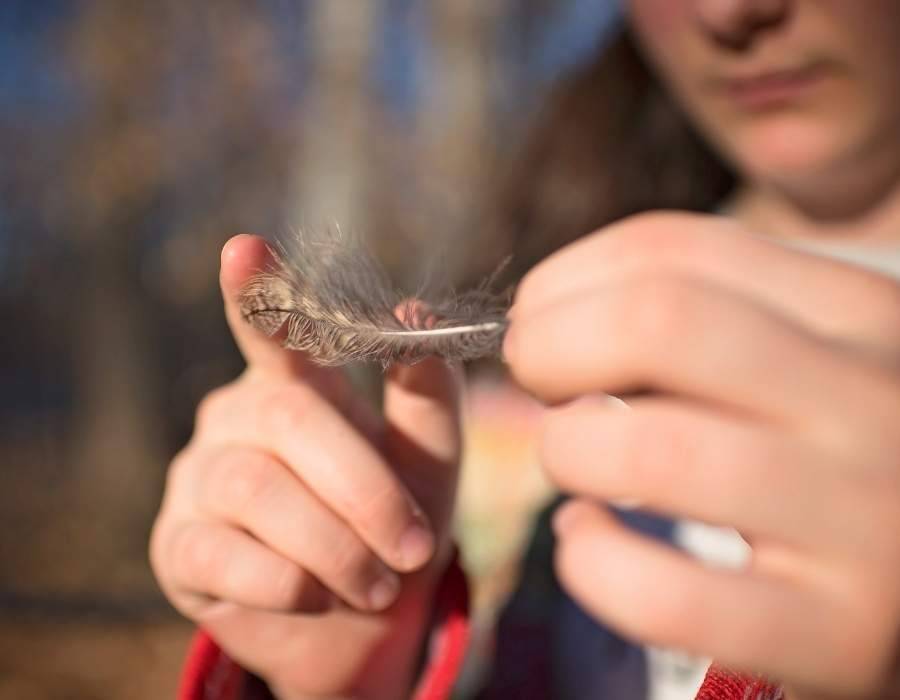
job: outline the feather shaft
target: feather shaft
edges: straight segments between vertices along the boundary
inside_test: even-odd
[[[496,321],[478,324],[421,330],[385,331],[380,331],[383,335],[390,336],[400,336],[412,338],[420,337],[425,338],[446,335],[467,334],[500,330],[504,325]]]

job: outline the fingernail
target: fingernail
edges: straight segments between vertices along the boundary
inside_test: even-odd
[[[431,556],[434,548],[434,537],[430,531],[421,525],[415,524],[408,528],[400,538],[400,557],[404,570],[413,570],[425,564]]]
[[[396,573],[386,569],[371,587],[369,593],[369,604],[373,610],[382,610],[390,606],[396,598],[400,589],[400,580]]]
[[[615,411],[632,410],[630,406],[621,399],[617,397],[603,393],[597,394],[586,394],[573,401],[571,405],[576,406],[580,405],[588,407],[592,407],[606,411],[611,410]]]
[[[632,409],[624,400],[618,397],[611,395],[605,395],[605,400],[608,405],[609,406],[616,409],[625,410],[631,411]]]

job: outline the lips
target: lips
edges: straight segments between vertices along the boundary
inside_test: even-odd
[[[738,76],[727,77],[716,81],[717,90],[727,98],[742,108],[754,110],[784,106],[797,102],[818,85],[825,75],[821,63],[794,68],[762,71]]]

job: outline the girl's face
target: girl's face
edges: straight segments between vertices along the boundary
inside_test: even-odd
[[[878,159],[887,151],[900,152],[900,2],[895,0],[628,0],[631,22],[651,62],[694,121],[745,177],[789,187],[809,188],[873,155]]]

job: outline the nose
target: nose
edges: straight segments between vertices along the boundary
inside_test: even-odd
[[[738,49],[746,47],[758,34],[783,22],[789,14],[791,0],[696,0],[694,4],[696,17],[703,29],[719,42],[732,48]]]

